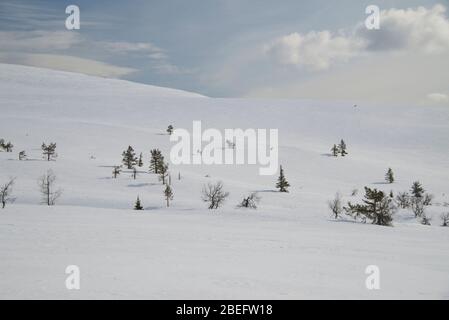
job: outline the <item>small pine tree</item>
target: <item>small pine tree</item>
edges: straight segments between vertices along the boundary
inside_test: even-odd
[[[413,197],[418,198],[422,198],[424,194],[425,190],[424,189],[419,181],[415,181],[412,186],[411,189],[411,193]]]
[[[287,190],[290,186],[284,175],[284,171],[281,165],[280,168],[280,173],[277,184],[276,183],[276,188],[278,188],[280,192],[287,192],[289,191]]]
[[[363,221],[370,220],[374,224],[386,226],[390,226],[393,220],[393,215],[396,209],[392,202],[391,198],[385,196],[383,192],[376,189],[371,189],[365,186],[365,198],[363,201],[364,204],[357,204],[353,205],[352,203],[348,202],[348,207],[345,207],[344,210],[355,219],[361,216]]]
[[[143,165],[143,158],[142,153],[140,153],[139,160],[138,159],[138,164],[136,164],[140,167],[144,166]]]
[[[139,197],[140,196],[138,196],[134,206],[134,210],[142,210],[144,209],[142,205],[141,204]]]
[[[47,145],[44,143],[43,142],[41,148],[43,152],[43,157],[47,159],[47,161],[49,161],[56,158],[57,157],[56,150],[56,143],[51,143],[48,145]]]
[[[346,151],[347,147],[346,144],[343,139],[342,139],[338,147],[338,148],[340,152],[341,156],[343,156],[343,157],[348,154],[347,149]]]
[[[393,172],[391,168],[389,168],[386,174],[385,179],[388,183],[392,184],[395,181]]]
[[[339,153],[339,149],[336,144],[334,144],[331,150],[333,156],[336,157],[337,157]]]
[[[174,128],[172,125],[169,125],[166,131],[167,131],[167,132],[170,136],[173,132]]]
[[[172,189],[171,189],[170,185],[166,185],[166,187],[164,191],[164,195],[166,200],[166,205],[168,208],[170,204],[170,200],[172,200],[174,196],[173,193]]]
[[[123,159],[122,161],[124,165],[126,165],[128,169],[132,169],[137,163],[137,158],[135,155],[134,149],[130,146],[129,146],[127,150],[122,152]]]
[[[137,174],[137,170],[134,166],[132,176],[134,180],[136,180]]]
[[[149,166],[150,171],[156,174],[160,173],[161,170],[164,164],[164,158],[162,155],[161,151],[158,149],[154,149],[149,152],[151,153],[150,168]]]

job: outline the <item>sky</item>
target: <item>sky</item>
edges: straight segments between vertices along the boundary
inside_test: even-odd
[[[0,0],[0,63],[11,63],[84,73],[103,77],[123,79],[196,92],[213,97],[291,98],[361,101],[449,106],[449,0],[307,0],[160,0],[97,1],[75,0]],[[77,5],[80,10],[80,30],[67,30],[64,22],[68,16],[65,11],[68,5]],[[364,11],[371,4],[381,9],[379,30],[368,30],[364,24],[369,15]]]

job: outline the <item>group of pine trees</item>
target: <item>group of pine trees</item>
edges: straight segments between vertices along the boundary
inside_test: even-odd
[[[346,207],[342,205],[342,197],[338,192],[334,199],[328,202],[328,205],[334,218],[337,219],[345,213],[356,220],[359,219],[363,222],[369,221],[374,224],[389,226],[392,224],[394,214],[398,208],[411,210],[415,216],[415,218],[419,218],[422,225],[431,225],[431,220],[426,214],[426,207],[432,205],[433,196],[425,191],[422,185],[419,181],[414,181],[409,192],[399,192],[395,198],[392,191],[387,195],[382,191],[365,187],[365,194],[362,204],[353,204],[349,201]],[[442,226],[448,226],[449,222],[449,213],[441,213]],[[391,167],[387,172],[386,179],[388,183],[394,183],[394,176]]]
[[[347,155],[348,153],[346,144],[342,138],[340,142],[337,146],[337,144],[334,144],[332,148],[331,147],[332,156],[337,157],[340,155],[343,157]]]
[[[169,168],[168,163],[165,162],[164,157],[159,149],[152,149],[150,152],[150,159],[149,172],[158,175],[160,180],[165,187],[163,193],[166,202],[166,206],[170,207],[170,201],[175,197],[171,185],[171,177],[169,173]],[[132,146],[129,146],[122,154],[122,164],[128,169],[132,170],[132,176],[135,180],[137,176],[137,170],[136,166],[143,167],[143,156],[141,152],[138,158]],[[134,207],[135,210],[143,210],[140,198],[137,197]],[[121,166],[114,166],[113,171],[113,177],[116,178],[121,172]],[[171,134],[174,127],[170,126],[167,130]],[[180,179],[180,174],[178,174],[178,178]]]
[[[41,147],[43,155],[43,158],[48,161],[53,160],[57,157],[56,148],[56,143],[51,143],[48,145],[44,143],[42,143]],[[4,139],[0,139],[0,149],[1,151],[12,152],[14,145],[10,142],[6,143]],[[19,152],[18,157],[19,160],[25,160],[27,157],[25,150],[23,150]]]

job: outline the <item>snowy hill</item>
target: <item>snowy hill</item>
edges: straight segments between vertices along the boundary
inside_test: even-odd
[[[0,64],[0,137],[15,144],[12,153],[0,152],[0,184],[15,176],[14,196],[18,199],[0,212],[0,298],[319,298],[449,298],[449,228],[440,227],[439,215],[449,210],[443,203],[449,203],[449,109],[441,107],[363,105],[358,101],[333,102],[278,100],[216,99],[178,90],[37,68]],[[257,166],[170,165],[174,195],[171,208],[165,208],[162,185],[156,175],[148,173],[149,151],[159,147],[167,159],[172,144],[165,130],[169,124],[191,131],[193,120],[201,120],[203,128],[279,128],[279,160],[291,185],[290,194],[275,192],[276,176],[259,176]],[[395,215],[392,228],[349,221],[332,221],[327,204],[338,190],[346,201],[360,201],[364,185],[392,192],[408,191],[416,179],[435,197],[434,205],[427,209],[433,226],[422,226],[409,211],[402,210]],[[55,172],[62,196],[54,207],[41,206],[37,180],[49,167]],[[206,183],[221,180],[230,195],[223,208],[211,212],[201,200],[201,188]],[[143,154],[145,163],[134,181],[126,168],[117,179],[112,179],[112,167],[121,164],[121,154],[129,145]],[[65,288],[65,267],[71,263],[81,268],[81,290],[70,291]],[[381,290],[367,290],[365,267],[376,264],[380,268]],[[235,209],[242,196],[256,190],[262,198],[258,210]],[[57,161],[42,161],[41,142],[57,142]],[[329,157],[330,147],[344,138],[350,154],[344,158]],[[384,174],[390,166],[395,171],[396,183],[384,184]],[[131,210],[137,195],[146,211]],[[18,152],[24,150],[28,156],[27,161],[18,161]],[[353,189],[359,189],[359,196],[350,196]]]

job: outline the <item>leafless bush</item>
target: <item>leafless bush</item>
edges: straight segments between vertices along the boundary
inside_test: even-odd
[[[423,202],[423,198],[419,197],[411,197],[410,200],[410,208],[416,217],[422,217],[424,214],[425,210],[425,206]]]
[[[50,206],[54,205],[56,201],[62,194],[62,189],[60,189],[54,190],[55,186],[54,186],[56,179],[56,177],[52,170],[48,170],[45,174],[38,179],[38,184],[40,188],[40,191],[42,195],[42,203],[47,205]]]
[[[202,200],[207,203],[209,204],[209,209],[218,209],[229,195],[229,193],[223,191],[223,184],[221,181],[214,184],[208,183],[209,184],[203,186],[202,195]]]
[[[406,192],[400,192],[396,197],[396,199],[395,199],[398,206],[399,207],[405,209],[410,207],[410,197],[408,193]]]
[[[428,218],[425,214],[424,212],[422,215],[421,222],[421,224],[430,226],[431,224],[431,218]]]
[[[257,209],[257,205],[259,202],[261,198],[259,197],[257,193],[252,193],[248,196],[244,197],[240,204],[239,203],[237,207],[242,208],[246,208]]]
[[[424,196],[423,203],[424,206],[428,206],[432,205],[432,203],[434,196],[431,194],[426,193]]]
[[[12,189],[12,188],[14,184],[15,178],[10,178],[8,182],[7,182],[1,186],[0,187],[0,199],[2,206],[2,208],[5,208],[6,204],[9,203],[13,202],[15,199],[11,197]]]
[[[332,200],[328,201],[328,206],[331,211],[334,218],[337,219],[340,217],[343,211],[342,205],[342,201],[340,193],[336,193],[335,198]]]

